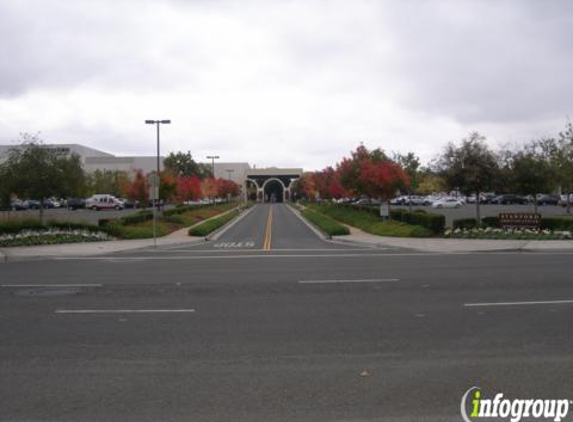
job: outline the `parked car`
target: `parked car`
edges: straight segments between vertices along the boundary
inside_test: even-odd
[[[378,206],[382,203],[381,202],[375,199],[367,198],[362,198],[355,202],[354,201],[354,205],[361,205],[374,206]]]
[[[527,198],[513,194],[502,194],[492,199],[491,202],[493,204],[503,205],[522,204],[528,204],[529,202]]]
[[[52,198],[47,198],[43,200],[43,207],[46,208],[58,208],[60,207],[60,203],[56,200]]]
[[[538,205],[557,205],[560,199],[559,195],[542,194],[538,194],[540,195],[537,195],[537,201]]]
[[[126,198],[119,198],[119,199],[123,204],[125,209],[130,209],[137,208],[138,206],[138,201],[134,201]]]
[[[13,211],[23,210],[27,210],[29,207],[28,203],[26,201],[18,200],[20,199],[16,199],[10,202],[10,209]]]
[[[405,197],[405,205],[425,205],[423,206],[431,205],[431,201],[425,197],[418,195],[411,195]]]
[[[433,209],[434,208],[440,209],[443,208],[460,208],[463,204],[464,203],[457,198],[452,198],[446,197],[448,198],[443,198],[436,201],[431,205]]]
[[[406,203],[407,197],[405,196],[400,196],[390,200],[390,204],[393,205],[405,205]]]
[[[487,204],[491,204],[493,199],[497,197],[499,195],[497,195],[493,192],[485,192],[482,194],[480,194],[480,203]]]
[[[66,202],[68,210],[73,210],[82,209],[86,207],[86,202],[84,199],[80,198],[68,198]]]
[[[567,195],[561,195],[560,199],[558,203],[560,205],[564,207],[568,206],[567,205]],[[573,194],[569,194],[569,201],[570,205],[573,205]]]
[[[111,209],[120,210],[124,208],[123,203],[119,199],[112,195],[106,194],[97,194],[85,200],[85,208],[98,211],[102,210]]]
[[[40,201],[36,200],[29,199],[25,201],[28,205],[29,209],[39,209],[40,207]]]

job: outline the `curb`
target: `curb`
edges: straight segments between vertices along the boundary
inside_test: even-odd
[[[315,226],[307,220],[303,216],[299,210],[295,208],[290,204],[287,204],[289,209],[309,228],[320,238],[323,240],[327,241],[331,241],[333,237],[325,233],[319,228]]]

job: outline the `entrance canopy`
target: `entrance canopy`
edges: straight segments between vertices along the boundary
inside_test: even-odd
[[[256,190],[256,198],[258,202],[286,202],[290,200],[290,191],[293,181],[301,177],[303,170],[294,168],[287,168],[283,169],[277,168],[268,168],[266,169],[251,169],[247,172],[246,179],[246,187],[245,192],[247,192],[249,185]]]

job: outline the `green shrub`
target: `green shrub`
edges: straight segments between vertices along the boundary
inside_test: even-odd
[[[221,227],[234,218],[240,213],[237,209],[233,211],[219,217],[214,218],[206,221],[201,224],[194,227],[190,228],[188,232],[190,236],[204,237]]]
[[[545,217],[541,219],[541,225],[542,229],[554,230],[563,231],[573,231],[573,217]]]
[[[461,219],[457,219],[453,220],[452,227],[454,229],[472,229],[477,227],[477,219],[475,218],[463,218]]]
[[[36,219],[23,219],[21,220],[16,220],[0,221],[0,234],[15,234],[20,232],[23,230],[39,230],[46,229],[46,226],[42,224]]]
[[[490,217],[483,217],[482,220],[482,226],[487,227],[498,228],[500,227],[499,218],[494,216]]]
[[[368,232],[376,235],[396,237],[428,237],[432,236],[432,232],[428,229],[420,226],[415,226],[392,220],[387,220],[385,221],[381,221],[370,226]]]
[[[349,229],[331,218],[323,214],[308,209],[302,212],[303,216],[328,235],[333,236],[342,235],[346,235],[350,234]]]
[[[425,227],[435,234],[443,233],[445,226],[445,216],[440,214],[428,213],[423,210],[410,212],[405,209],[395,209],[390,211],[390,218],[404,223]]]

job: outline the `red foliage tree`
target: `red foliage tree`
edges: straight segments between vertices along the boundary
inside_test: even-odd
[[[206,177],[208,178],[203,179],[201,183],[201,189],[203,197],[208,198],[213,198],[217,197],[218,192],[217,191],[217,184],[216,180],[210,177]]]
[[[404,187],[409,185],[409,178],[400,165],[394,162],[387,157],[382,150],[378,149],[370,151],[361,144],[352,154],[350,158],[345,158],[338,164],[337,169],[340,176],[340,180],[341,186],[353,194],[360,195],[387,200],[391,198],[398,188]]]
[[[201,184],[201,180],[197,176],[193,175],[194,176],[182,177],[177,177],[177,197],[178,201],[182,202],[191,200],[195,201],[202,198]]]
[[[324,199],[337,199],[346,196],[346,192],[340,182],[340,173],[331,167],[328,167],[321,171],[313,173],[312,175],[316,189],[319,193],[320,197]]]
[[[239,185],[232,181],[224,179],[218,178],[220,179],[216,179],[217,192],[217,196],[221,198],[234,197],[238,196],[240,193],[240,189]]]
[[[123,194],[131,200],[136,201],[145,206],[147,204],[149,195],[149,184],[146,177],[140,169],[134,171],[134,175],[132,180],[126,181],[122,187]]]

